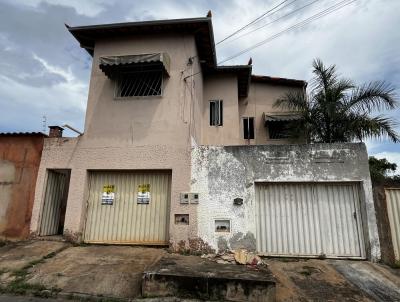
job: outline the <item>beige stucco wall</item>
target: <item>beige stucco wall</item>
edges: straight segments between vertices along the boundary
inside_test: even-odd
[[[137,37],[118,39],[97,40],[94,54],[85,124],[85,134],[88,138],[110,142],[110,140],[120,142],[124,141],[136,145],[175,145],[186,146],[190,140],[188,129],[192,112],[191,107],[198,90],[202,92],[201,75],[194,77],[197,82],[191,90],[191,79],[182,80],[191,73],[191,67],[195,73],[199,70],[197,54],[194,38],[190,36],[168,35],[163,36]],[[165,52],[169,54],[171,60],[170,77],[164,77],[163,92],[162,97],[137,97],[118,99],[114,99],[115,82],[108,79],[98,66],[100,56],[139,54]],[[195,62],[193,66],[187,65],[189,57],[195,57]]]
[[[35,201],[32,215],[31,232],[37,232],[40,220],[40,215],[45,189],[46,169],[71,169],[71,179],[69,189],[64,232],[78,237],[84,228],[86,204],[88,189],[88,170],[112,170],[151,169],[158,170],[165,169],[172,170],[170,232],[173,241],[196,236],[196,230],[186,226],[178,226],[173,224],[173,214],[182,212],[191,214],[195,212],[194,205],[186,205],[183,209],[179,202],[179,193],[189,191],[190,167],[190,153],[186,147],[158,145],[151,148],[147,146],[136,146],[129,144],[114,146],[105,146],[100,142],[96,142],[83,137],[77,138],[58,138],[46,139],[41,161],[35,195]],[[196,226],[196,221],[193,221],[193,226]]]
[[[255,117],[255,140],[250,140],[250,144],[255,144],[259,145],[268,144],[281,144],[296,143],[296,141],[291,141],[280,139],[269,139],[268,129],[264,126],[263,113],[269,113],[282,112],[282,108],[277,108],[273,106],[276,100],[283,96],[289,91],[302,90],[302,88],[296,88],[280,85],[273,85],[265,83],[251,83],[248,96],[247,98],[241,98],[239,101],[240,127],[240,145],[249,144],[248,140],[243,140],[243,117]]]
[[[204,80],[204,91],[203,114],[203,128],[202,145],[237,145],[239,142],[239,117],[237,75],[218,75],[208,76]],[[210,126],[209,118],[210,114],[210,100],[223,100],[223,126]]]
[[[199,71],[199,62],[194,37],[186,35],[159,36],[101,40],[97,41],[94,53],[86,115],[84,135],[77,138],[46,139],[37,182],[31,227],[31,232],[37,232],[40,221],[40,215],[46,183],[46,169],[71,169],[71,178],[66,212],[64,233],[79,237],[84,229],[88,188],[88,170],[112,170],[165,169],[172,170],[170,228],[170,239],[175,242],[196,236],[197,230],[196,205],[180,205],[180,193],[190,191],[190,149],[193,143],[197,144],[201,136],[201,111],[203,98],[202,75],[184,78]],[[155,52],[167,52],[171,59],[170,77],[165,78],[162,97],[114,99],[114,83],[105,76],[98,66],[99,56],[137,54]],[[174,213],[190,214],[190,226],[174,225]],[[194,57],[193,65],[187,64],[189,57]]]

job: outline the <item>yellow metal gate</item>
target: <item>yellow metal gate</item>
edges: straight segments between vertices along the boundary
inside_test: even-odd
[[[171,176],[170,171],[130,171],[126,172],[116,171],[90,172],[89,181],[89,194],[84,238],[84,242],[95,243],[136,244],[163,245],[168,244],[169,215]]]

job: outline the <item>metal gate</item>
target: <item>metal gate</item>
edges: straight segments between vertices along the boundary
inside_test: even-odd
[[[59,220],[64,219],[66,201],[68,194],[68,189],[70,172],[67,170],[48,170],[47,175],[46,189],[45,192],[44,201],[41,213],[41,219],[39,231],[39,235],[44,236],[62,234],[62,230],[59,229],[61,224],[62,226],[64,222]]]
[[[169,213],[171,178],[170,170],[166,172],[154,171],[133,171],[123,172],[98,171],[90,172],[89,181],[89,195],[87,207],[87,215],[85,228],[84,241],[94,243],[135,244],[163,245],[168,244],[169,236],[168,232],[169,226]],[[105,203],[103,195],[105,187],[113,188],[114,197],[109,199]],[[149,200],[141,199],[137,192],[144,187],[148,188],[150,197]]]
[[[388,214],[392,240],[394,251],[396,261],[400,261],[400,188],[385,188],[385,193],[386,197]]]
[[[311,256],[365,258],[361,221],[359,190],[358,183],[265,183],[256,186],[256,195],[257,248],[260,253],[278,256]]]

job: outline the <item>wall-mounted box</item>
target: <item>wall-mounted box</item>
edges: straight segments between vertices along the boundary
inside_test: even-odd
[[[243,199],[241,198],[236,198],[233,200],[233,204],[237,206],[243,205]]]
[[[215,232],[230,232],[231,227],[230,223],[231,224],[229,219],[219,219],[215,220]]]
[[[190,193],[190,204],[198,204],[199,202],[199,194],[197,193]]]
[[[175,214],[175,224],[180,225],[189,225],[189,214]]]
[[[180,196],[180,204],[189,204],[190,194],[191,193],[181,193]]]

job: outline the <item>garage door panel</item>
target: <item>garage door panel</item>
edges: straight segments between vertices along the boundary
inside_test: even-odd
[[[362,248],[361,219],[359,207],[359,186],[355,183],[267,183],[257,185],[257,210],[256,218],[257,224],[257,243],[259,251],[271,255],[285,255],[314,256],[325,255],[329,257],[363,257]]]
[[[86,225],[85,230],[85,242],[123,243],[160,244],[166,244],[168,241],[168,223],[169,207],[170,185],[170,174],[162,172],[91,172],[89,183],[89,194]],[[137,204],[137,195],[138,185],[150,184],[150,200],[149,204]],[[115,185],[115,199],[112,205],[102,205],[101,201],[104,185]]]

